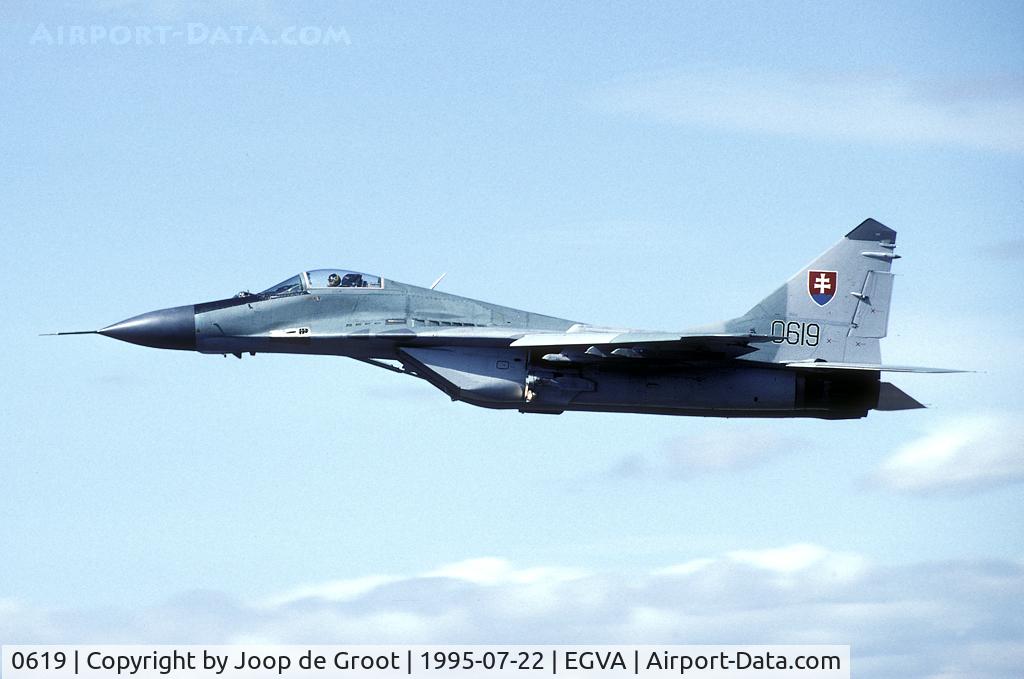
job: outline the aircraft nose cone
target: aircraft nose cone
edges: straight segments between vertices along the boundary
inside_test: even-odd
[[[106,327],[97,332],[102,335],[124,341],[150,347],[167,349],[196,350],[194,305],[187,305],[149,312],[130,318]]]

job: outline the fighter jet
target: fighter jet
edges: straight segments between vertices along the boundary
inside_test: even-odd
[[[489,408],[556,414],[569,410],[725,417],[807,417],[831,419],[862,418],[871,410],[901,410],[925,407],[880,376],[882,372],[962,372],[953,370],[881,364],[880,341],[887,333],[897,232],[869,218],[740,317],[679,332],[601,327],[462,297],[429,287],[421,287],[346,269],[307,270],[259,293],[242,292],[230,298],[148,312],[94,331],[55,334],[98,334],[143,346],[215,354],[293,353],[343,356],[425,380],[455,400]]]

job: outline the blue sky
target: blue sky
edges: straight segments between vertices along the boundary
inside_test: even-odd
[[[880,676],[1012,676],[1024,659],[1024,630],[1010,603],[1024,594],[1024,413],[1019,400],[1024,258],[1024,15],[1018,3],[784,3],[371,4],[99,1],[72,6],[6,2],[0,10],[0,202],[7,327],[0,393],[0,641],[701,641],[851,643],[856,663]],[[447,270],[446,291],[593,323],[671,330],[738,315],[869,215],[899,231],[900,259],[885,361],[976,369],[965,375],[896,376],[892,381],[933,408],[845,422],[748,422],[583,413],[548,417],[482,410],[451,402],[424,383],[342,359],[261,355],[239,360],[139,348],[97,337],[48,338],[37,333],[100,327],[144,311],[260,289],[304,269],[338,265],[425,285]],[[166,44],[51,44],[32,36],[70,26],[187,28],[191,24],[279,35],[289,27],[344,28],[345,40],[329,45],[215,44],[172,39]]]

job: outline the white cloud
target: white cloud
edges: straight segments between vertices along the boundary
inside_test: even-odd
[[[491,588],[506,588],[494,597],[494,605],[515,616],[540,614],[557,606],[558,600],[555,591],[558,585],[586,577],[587,573],[579,569],[540,567],[518,569],[505,559],[493,557],[480,557],[447,564],[419,575],[417,579],[428,581],[435,579],[449,581],[457,586],[466,585]],[[400,586],[410,578],[391,575],[374,575],[364,577],[332,581],[301,586],[268,598],[260,604],[264,609],[270,610],[295,603],[336,602],[352,602],[394,583]],[[416,621],[389,613],[382,618],[375,618],[370,624],[379,622],[383,628],[409,630],[416,625]]]
[[[790,573],[803,570],[820,561],[828,555],[828,551],[819,546],[810,544],[797,544],[781,548],[760,550],[741,550],[730,552],[729,556],[737,562],[744,563],[768,570],[784,573]]]
[[[946,423],[933,432],[903,446],[874,472],[872,479],[882,486],[900,491],[921,493],[932,492],[969,492],[1004,484],[1024,481],[1024,416],[984,414],[960,417]]]
[[[1024,82],[1018,77],[982,79],[970,81],[919,82],[892,76],[831,75],[827,76],[769,71],[706,69],[644,77],[611,86],[600,94],[600,105],[616,112],[637,115],[675,124],[766,134],[888,143],[963,147],[1019,153],[1024,151]]]
[[[784,452],[799,447],[800,441],[793,437],[777,435],[765,426],[755,430],[745,426],[739,426],[674,438],[666,442],[660,450],[626,456],[610,471],[611,476],[620,477],[688,478],[697,474],[727,471],[746,468],[758,464]]]
[[[467,560],[450,564],[426,573],[423,577],[439,577],[456,579],[480,585],[523,584],[550,582],[561,582],[584,577],[585,572],[574,569],[554,568],[542,568],[516,569],[506,560],[493,557],[486,557]]]
[[[870,564],[862,557],[808,543],[761,550],[739,550],[640,573],[587,573],[571,568],[520,568],[505,560],[491,557],[445,565],[421,575],[367,577],[304,587],[253,606],[216,593],[194,593],[160,606],[135,610],[40,610],[8,600],[0,601],[0,639],[17,642],[262,643],[752,643],[850,643],[859,676],[915,678],[949,675],[999,679],[1019,676],[1024,650],[1024,621],[1019,614],[1019,602],[1024,596],[1024,563],[963,561],[884,567]],[[295,599],[296,590],[310,595]]]
[[[655,571],[655,575],[666,575],[671,576],[675,575],[682,576],[690,575],[712,565],[716,562],[713,558],[697,558],[678,564],[660,569]]]
[[[332,601],[346,601],[354,599],[388,583],[393,582],[396,578],[388,576],[376,575],[364,577],[332,581],[313,585],[302,586],[274,596],[265,602],[266,606],[273,607],[311,598]]]
[[[791,575],[799,573],[807,573],[812,567],[829,573],[836,578],[852,579],[861,573],[866,566],[865,560],[857,554],[832,552],[814,544],[800,543],[780,548],[757,550],[739,550],[728,553],[728,557],[734,561],[783,575]]]

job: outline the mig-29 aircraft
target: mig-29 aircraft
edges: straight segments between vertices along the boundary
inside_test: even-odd
[[[833,419],[861,418],[870,410],[900,410],[924,407],[892,384],[880,380],[880,372],[960,372],[956,371],[881,364],[879,343],[887,332],[897,232],[869,218],[744,314],[728,321],[679,332],[648,331],[594,326],[466,298],[427,288],[353,271],[326,269],[306,271],[259,293],[241,292],[233,298],[152,311],[94,331],[55,334],[98,334],[145,346],[217,354],[295,353],[344,356],[426,380],[452,398],[479,406],[531,413],[561,413],[568,410],[729,417],[809,417]]]

